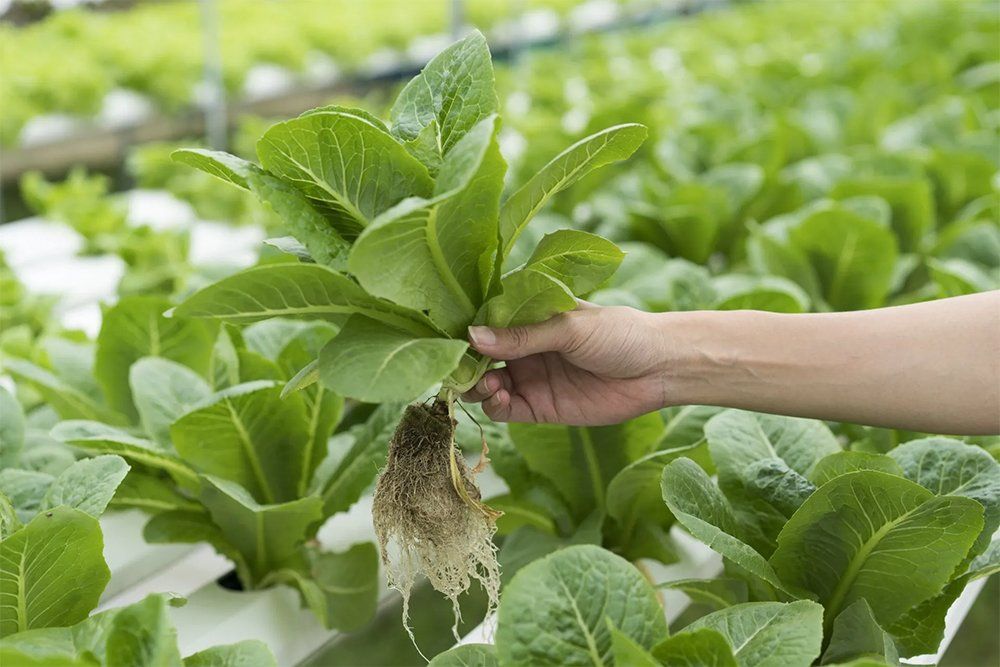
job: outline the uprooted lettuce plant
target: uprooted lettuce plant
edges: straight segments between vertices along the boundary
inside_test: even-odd
[[[327,319],[340,325],[340,331],[288,386],[290,390],[317,382],[344,396],[370,402],[413,401],[439,382],[442,388],[430,405],[410,404],[395,434],[374,496],[374,522],[389,580],[406,598],[418,572],[427,575],[434,587],[454,601],[477,578],[497,604],[498,572],[492,540],[498,513],[481,503],[473,476],[453,445],[456,396],[474,385],[494,362],[471,351],[465,339],[468,325],[510,326],[536,322],[576,306],[575,296],[591,290],[612,274],[623,254],[610,242],[588,233],[562,229],[543,238],[523,265],[505,274],[501,269],[521,231],[552,196],[600,166],[629,157],[645,139],[646,128],[633,124],[611,127],[575,143],[502,201],[506,165],[498,144],[500,121],[490,54],[484,38],[478,32],[446,49],[401,91],[390,111],[391,125],[361,110],[327,106],[270,127],[257,144],[260,166],[223,153],[185,149],[175,157],[255,193],[281,216],[293,237],[271,241],[303,261],[252,268],[201,290],[175,309],[176,315],[218,318],[237,324],[281,316]]]
[[[70,389],[67,378],[25,360],[7,360],[10,372],[56,402],[52,405],[64,420],[52,427],[51,436],[94,458],[81,460],[64,473],[111,458],[127,460],[132,467],[112,498],[113,506],[137,508],[151,515],[143,533],[148,542],[207,542],[233,562],[240,586],[246,591],[284,584],[297,588],[305,605],[330,627],[348,630],[367,622],[376,609],[378,554],[370,542],[337,551],[322,549],[316,535],[328,518],[349,508],[373,480],[378,465],[384,460],[384,442],[402,407],[384,404],[369,414],[350,414],[355,428],[344,428],[344,400],[319,383],[282,399],[283,384],[316,355],[336,329],[327,323],[278,320],[257,323],[240,330],[203,321],[161,315],[170,303],[161,297],[126,297],[106,312],[96,347],[94,371],[100,386],[96,396]],[[13,471],[0,472],[0,490],[7,490],[3,482]]]
[[[943,636],[945,614],[969,582],[1000,571],[1000,542],[991,539],[1000,524],[1000,465],[981,447],[949,438],[931,437],[908,441],[883,454],[843,449],[824,422],[727,410],[707,421],[704,434],[719,477],[715,483],[696,462],[682,458],[670,463],[663,469],[662,492],[667,505],[680,524],[724,558],[727,576],[713,581],[685,581],[676,587],[696,595],[727,587],[742,590],[738,600],[763,601],[815,600],[823,606],[824,662],[836,662],[858,653],[875,653],[893,664],[896,657],[936,652]]]

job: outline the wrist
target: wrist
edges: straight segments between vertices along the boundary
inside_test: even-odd
[[[761,353],[756,343],[762,339],[761,334],[777,315],[759,311],[686,311],[655,314],[660,360],[658,371],[662,385],[665,406],[699,404],[710,405],[730,405],[741,402],[737,394],[754,391],[753,384],[762,381],[758,367]]]

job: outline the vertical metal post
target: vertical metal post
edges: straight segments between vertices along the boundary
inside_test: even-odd
[[[453,40],[459,40],[463,35],[463,31],[465,19],[464,4],[463,0],[451,0],[450,23],[451,31]]]
[[[227,142],[227,125],[226,94],[222,72],[221,37],[219,14],[216,0],[200,0],[204,57],[204,78],[208,94],[204,111],[205,115],[206,139],[209,146],[217,150],[225,150]]]

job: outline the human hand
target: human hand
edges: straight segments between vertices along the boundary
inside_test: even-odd
[[[488,371],[474,388],[462,395],[463,400],[482,403],[485,413],[495,421],[559,423],[573,425],[601,425],[618,423],[661,407],[666,403],[662,369],[663,339],[657,329],[655,316],[628,307],[601,307],[583,302],[577,310],[561,314],[539,324],[500,329],[469,327],[469,337],[473,347],[487,357],[507,362],[506,367]]]

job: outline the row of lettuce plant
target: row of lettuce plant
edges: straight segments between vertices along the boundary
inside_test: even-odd
[[[126,460],[116,455],[101,455],[74,461],[72,455],[58,473],[49,462],[48,471],[37,467],[39,444],[30,440],[31,429],[15,396],[0,387],[0,490],[0,661],[9,665],[60,665],[68,667],[97,667],[121,665],[160,665],[174,667],[219,667],[236,664],[252,667],[273,667],[276,663],[269,649],[260,641],[246,641],[207,649],[181,659],[175,630],[167,614],[168,605],[181,606],[185,599],[163,594],[152,594],[137,603],[91,615],[112,575],[104,558],[104,540],[98,520],[112,500],[121,495],[123,481],[134,474]]]
[[[441,654],[430,664],[537,665],[576,664],[611,665],[897,665],[900,657],[935,652],[943,636],[946,611],[969,582],[1000,572],[1000,543],[993,536],[1000,521],[1000,465],[978,446],[938,436],[900,444],[887,455],[844,449],[823,422],[725,410],[704,422],[704,438],[696,444],[662,450],[615,479],[649,504],[645,517],[656,502],[691,534],[723,557],[725,574],[715,579],[656,582],[658,586],[678,589],[716,609],[668,634],[661,602],[647,577],[626,560],[597,547],[599,534],[590,535],[521,568],[505,588],[498,615],[495,645],[466,645]]]

